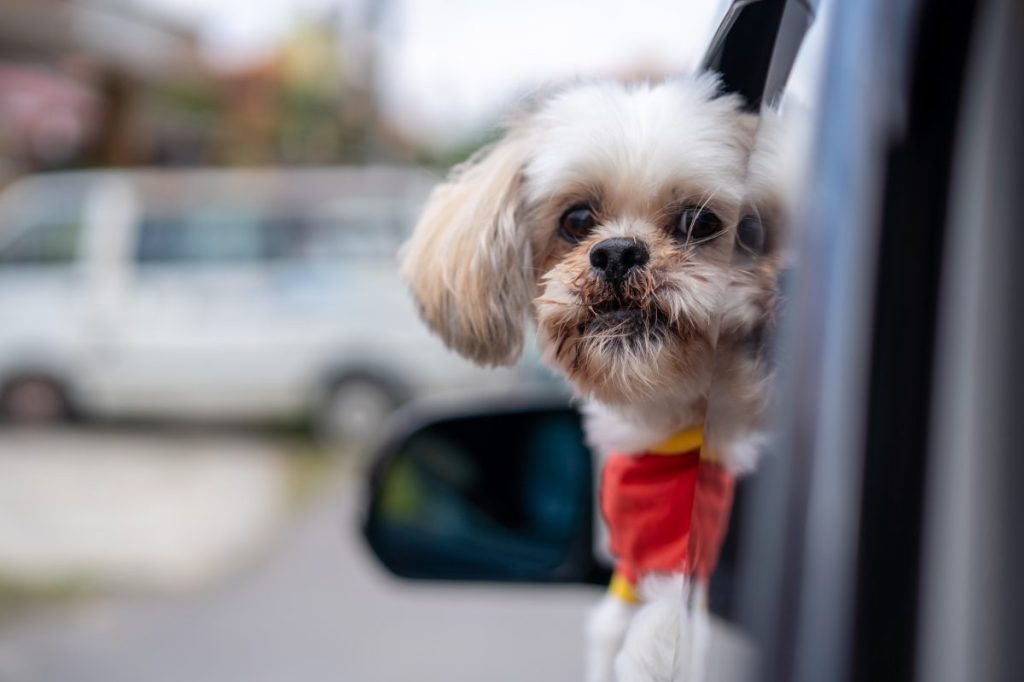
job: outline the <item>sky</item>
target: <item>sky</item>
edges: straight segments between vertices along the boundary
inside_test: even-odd
[[[539,86],[579,78],[621,73],[642,68],[668,73],[686,72],[696,66],[725,7],[719,0],[387,0],[377,40],[381,111],[404,133],[443,146],[476,136],[495,121],[509,103]],[[367,0],[123,0],[148,7],[197,27],[206,58],[227,69],[267,56],[298,17],[323,14],[336,8],[350,18],[366,8]]]
[[[717,24],[716,1],[684,0],[636,0],[611,2],[607,0],[522,0],[506,2],[483,0],[406,0],[397,2],[394,15],[381,38],[389,43],[382,49],[383,107],[405,127],[425,135],[439,135],[480,126],[485,121],[493,121],[512,100],[542,85],[578,78],[620,73],[644,67],[668,73],[684,72],[695,68]],[[401,115],[407,109],[415,112],[415,116]]]

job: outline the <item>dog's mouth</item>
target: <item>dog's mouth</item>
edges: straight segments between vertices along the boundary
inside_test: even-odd
[[[637,305],[631,302],[615,299],[610,299],[589,306],[593,316],[584,326],[587,333],[592,334],[606,333],[626,338],[642,338],[663,334],[668,325],[668,318],[657,305]]]

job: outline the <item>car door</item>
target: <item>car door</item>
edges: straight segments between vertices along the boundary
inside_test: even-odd
[[[1020,2],[889,2],[835,3],[818,134],[797,226],[805,230],[798,248],[799,271],[782,337],[778,440],[756,479],[745,523],[739,619],[761,644],[764,680],[1008,680],[1020,677],[1019,615],[1020,497],[1010,490],[1020,480],[1019,413],[1020,363],[1013,341],[1020,338],[1019,271],[1013,264],[1019,242],[1020,155],[1005,153],[1021,146],[1021,112],[1019,36],[1024,26]]]
[[[280,338],[283,330],[275,324],[269,293],[274,275],[267,253],[268,232],[294,216],[272,212],[262,201],[236,197],[218,190],[216,178],[172,176],[147,180],[138,186],[140,199],[124,265],[126,275],[120,300],[105,320],[107,352],[100,379],[104,406],[116,414],[228,418],[262,417],[279,414],[296,401],[285,389]],[[204,183],[203,191],[191,191],[197,183]],[[182,194],[191,195],[191,199],[178,201]]]
[[[76,368],[80,365],[88,336],[95,289],[99,283],[91,266],[93,235],[87,217],[90,194],[95,184],[88,175],[45,175],[27,179],[6,190],[0,200],[0,314],[4,321],[0,328],[0,377],[7,381],[22,375],[31,374],[62,382],[77,383]]]

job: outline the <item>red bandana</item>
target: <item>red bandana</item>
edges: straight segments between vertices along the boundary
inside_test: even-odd
[[[733,494],[734,477],[717,462],[701,458],[700,435],[700,431],[687,433],[686,449],[667,453],[663,447],[638,455],[611,455],[604,465],[600,493],[601,510],[609,529],[612,552],[617,560],[613,590],[630,602],[636,599],[630,590],[645,573],[684,573],[706,581],[713,571],[726,533]]]

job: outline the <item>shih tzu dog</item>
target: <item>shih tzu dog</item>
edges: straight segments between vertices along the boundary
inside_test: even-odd
[[[480,364],[509,364],[519,358],[529,319],[534,322],[545,363],[565,376],[584,404],[588,442],[604,459],[600,499],[617,565],[610,592],[594,612],[588,627],[588,680],[669,680],[681,664],[678,647],[700,638],[699,626],[683,638],[680,632],[680,603],[700,611],[703,587],[714,564],[728,514],[732,472],[752,467],[748,443],[755,434],[765,374],[760,356],[752,354],[774,283],[765,255],[771,244],[753,206],[766,200],[748,192],[747,167],[755,142],[757,118],[741,113],[739,99],[721,94],[715,76],[704,75],[651,84],[592,83],[575,86],[542,98],[509,122],[501,139],[460,166],[434,192],[402,256],[402,273],[410,284],[424,320],[454,349]],[[703,434],[710,401],[730,406],[744,400],[739,409],[722,409],[716,427]],[[720,330],[729,336],[725,355],[716,356]],[[711,391],[718,374],[728,378],[721,394]]]

